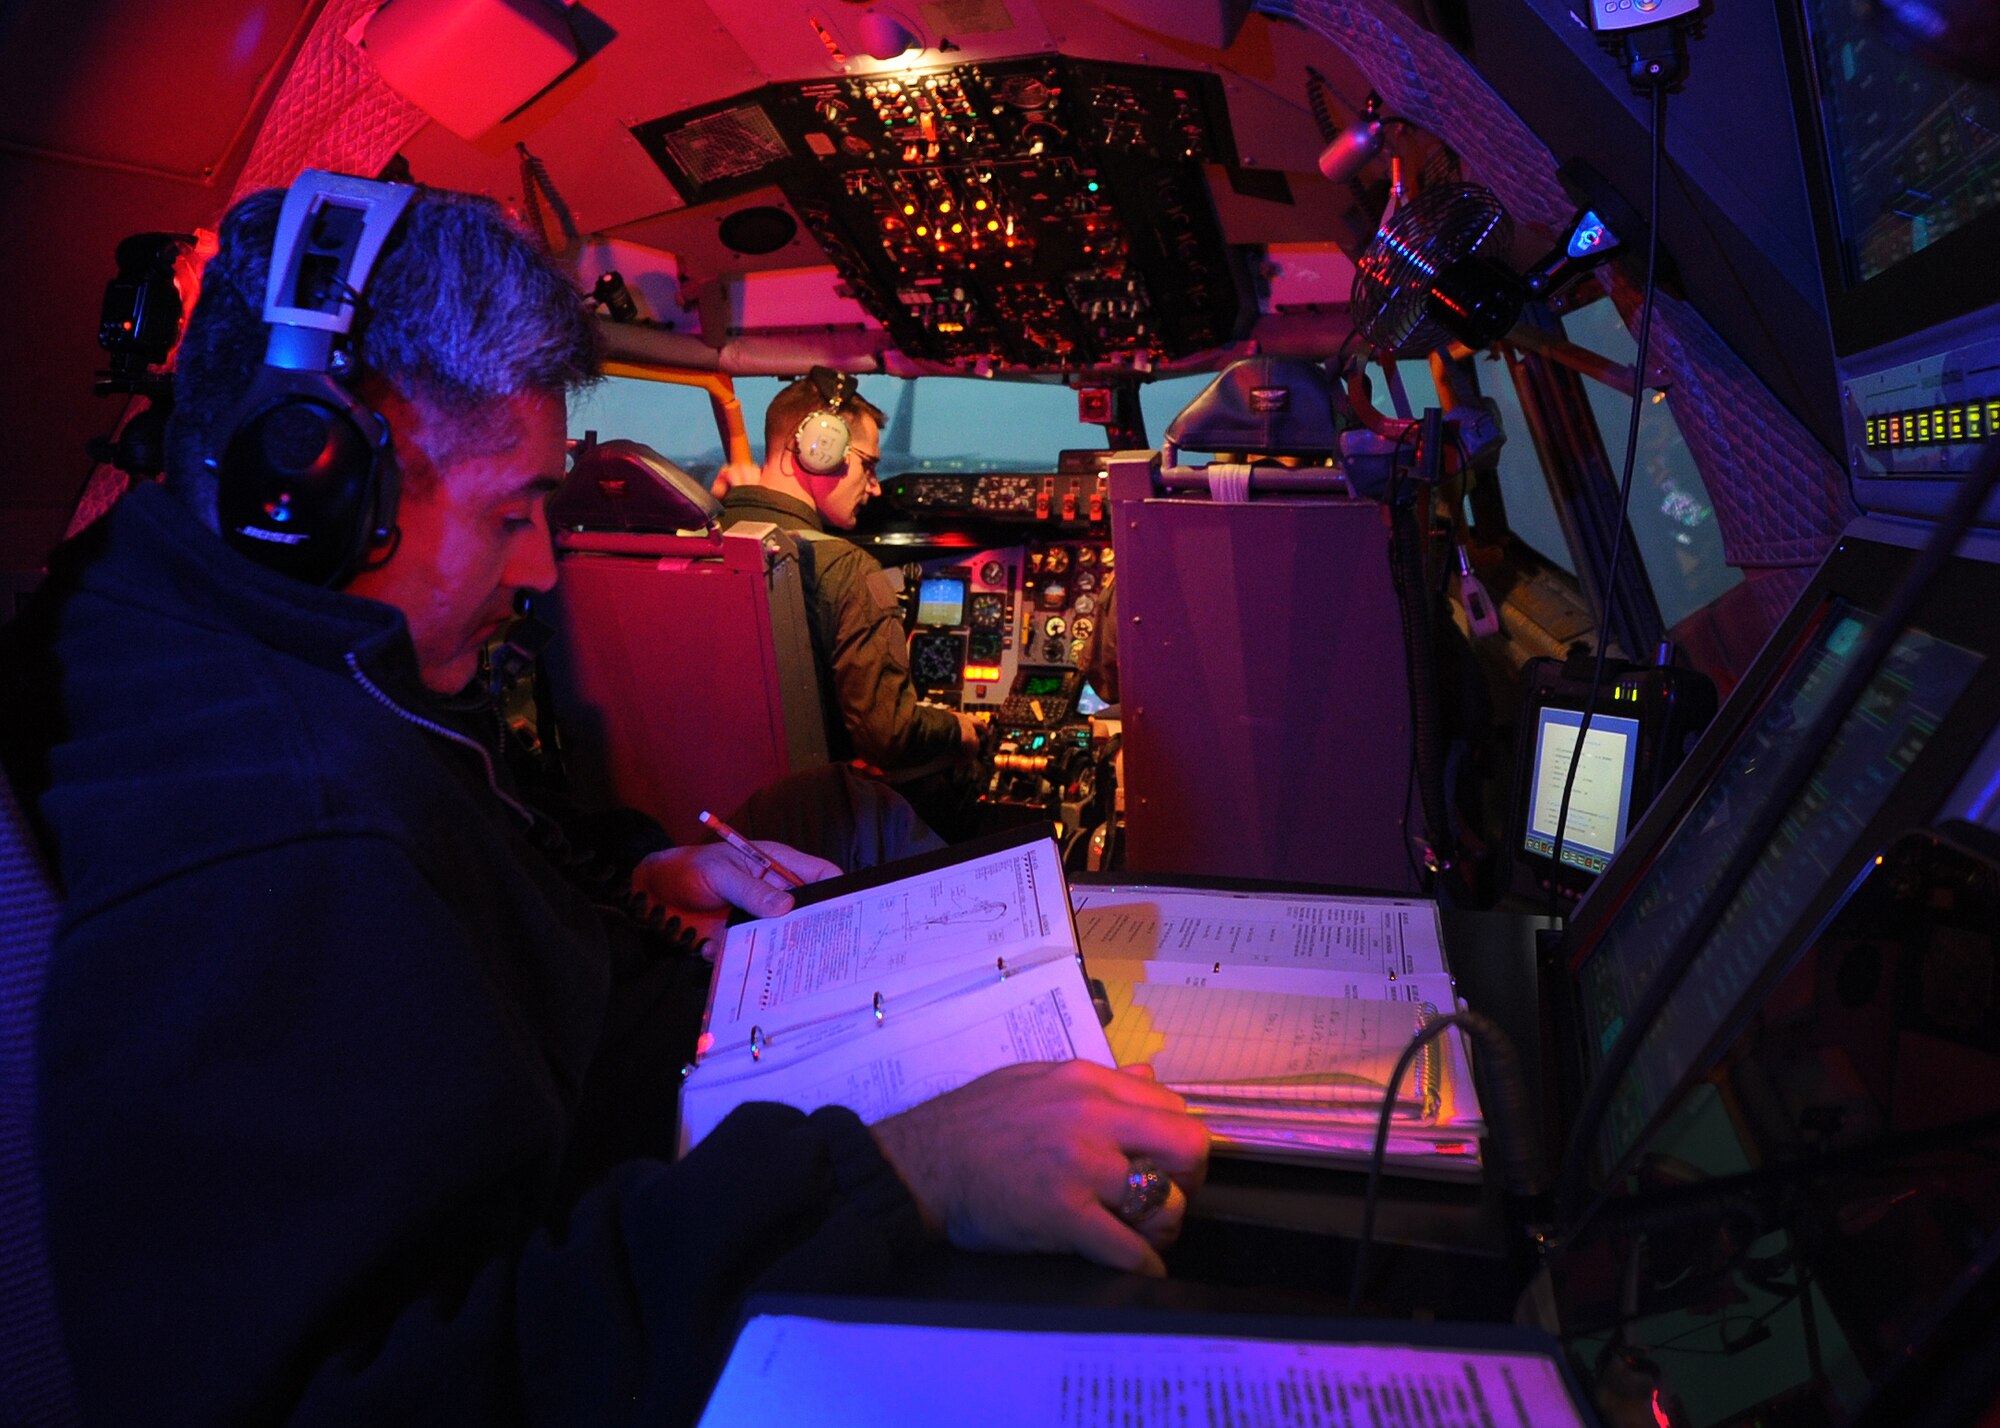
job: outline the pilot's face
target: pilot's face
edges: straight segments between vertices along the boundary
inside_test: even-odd
[[[875,420],[864,413],[851,423],[845,470],[824,477],[801,472],[819,511],[829,526],[843,530],[852,529],[856,524],[859,512],[868,499],[881,491],[874,472],[880,456],[880,431]]]
[[[528,393],[507,399],[495,414],[497,426],[459,452],[446,455],[437,412],[388,394],[375,402],[391,426],[404,482],[397,517],[400,540],[386,561],[353,577],[348,591],[394,605],[406,616],[424,685],[437,693],[457,693],[475,675],[481,647],[511,620],[517,592],[550,590],[557,577],[544,505],[564,473],[566,412],[560,395]]]

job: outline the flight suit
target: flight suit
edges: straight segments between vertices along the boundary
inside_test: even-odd
[[[829,751],[837,761],[857,757],[891,774],[958,758],[961,746],[958,721],[949,710],[919,705],[908,666],[908,646],[899,603],[879,562],[854,543],[826,533],[819,513],[807,502],[761,487],[736,487],[723,498],[725,528],[744,521],[765,521],[797,536],[807,614],[827,708]]]

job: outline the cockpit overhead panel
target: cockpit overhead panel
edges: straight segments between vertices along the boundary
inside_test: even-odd
[[[1211,74],[1047,57],[766,86],[745,96],[638,125],[632,132],[683,195],[695,204],[775,183],[830,258],[850,294],[886,327],[905,356],[935,362],[1066,369],[1172,361],[1231,340],[1247,320],[1246,294],[1214,214],[1203,164],[1236,162],[1219,84]]]

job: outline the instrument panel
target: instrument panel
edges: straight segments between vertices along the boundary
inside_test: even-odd
[[[741,97],[636,125],[631,132],[683,196],[695,204],[775,183],[839,272],[844,285],[911,358],[1063,369],[1176,359],[1233,339],[1248,320],[1247,290],[1223,240],[1202,166],[1235,160],[1219,83],[1213,74],[1045,57],[766,86]]]
[[[981,550],[969,558],[959,555],[911,568],[904,580],[928,580],[939,577],[968,582],[963,624],[947,629],[924,626],[911,634],[910,661],[913,682],[923,696],[971,709],[1000,709],[1023,666],[1074,670],[1099,618],[1104,586],[1114,570],[1115,558],[1109,540],[1097,538],[1038,542]]]
[[[884,479],[883,490],[887,503],[905,514],[922,518],[956,517],[1050,526],[1102,527],[1108,510],[1107,478],[1095,459],[1107,453],[1086,453],[1090,460],[1086,469],[1041,473],[955,473],[911,472]]]

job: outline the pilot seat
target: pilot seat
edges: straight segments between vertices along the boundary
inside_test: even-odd
[[[1396,892],[1416,891],[1422,882],[1413,769],[1411,699],[1385,508],[1354,494],[1333,459],[1339,443],[1327,380],[1314,363],[1259,355],[1230,365],[1172,422],[1161,453],[1120,453],[1108,467],[1115,548],[1128,870],[1298,880]],[[1205,467],[1181,464],[1180,449],[1225,455]]]
[[[549,507],[561,572],[553,604],[560,635],[548,653],[571,790],[579,803],[634,807],[658,820],[678,843],[706,841],[697,816],[704,808],[723,814],[778,777],[828,763],[824,708],[800,583],[797,548],[785,532],[757,522],[719,529],[720,504],[696,479],[639,442],[586,443]]]

